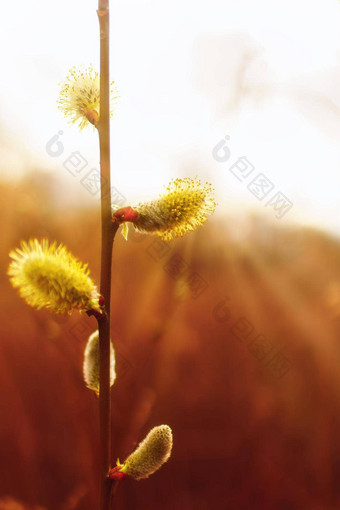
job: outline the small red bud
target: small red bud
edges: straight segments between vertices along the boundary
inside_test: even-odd
[[[138,211],[134,210],[131,206],[127,206],[119,209],[113,213],[113,220],[118,222],[119,223],[125,222],[126,221],[133,222],[133,223],[137,220],[139,215]]]
[[[93,110],[86,108],[84,109],[84,113],[89,122],[95,126],[97,126],[97,125],[99,118],[98,112],[95,110]]]
[[[109,478],[115,480],[119,481],[127,477],[128,476],[126,473],[122,472],[120,472],[120,469],[124,466],[120,465],[117,465],[109,471]]]

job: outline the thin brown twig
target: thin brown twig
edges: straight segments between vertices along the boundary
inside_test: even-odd
[[[110,127],[109,123],[110,109],[109,47],[109,0],[99,0],[97,13],[99,18],[100,36],[100,116],[98,124],[100,151],[101,183],[101,261],[100,292],[104,300],[105,313],[98,319],[100,354],[100,382],[99,405],[101,461],[101,483],[100,510],[110,510],[110,495],[112,482],[107,476],[110,467],[111,445],[111,413],[110,390],[110,331],[111,315],[110,311],[111,297],[111,271],[113,242],[118,226],[112,224],[111,218],[110,149]]]

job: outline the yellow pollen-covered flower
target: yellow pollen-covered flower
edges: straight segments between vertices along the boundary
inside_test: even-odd
[[[143,479],[148,477],[160,468],[168,459],[170,457],[173,443],[173,437],[171,428],[167,425],[162,425],[152,428],[149,433],[136,449],[125,461],[122,466],[119,464],[119,472],[124,473],[138,480]]]
[[[71,313],[75,310],[83,311],[94,310],[100,311],[99,296],[95,285],[89,276],[88,266],[77,259],[61,244],[54,243],[50,244],[48,240],[44,238],[40,243],[36,238],[26,242],[22,240],[20,248],[10,252],[10,256],[13,260],[9,266],[8,273],[13,287],[18,288],[20,294],[30,306],[39,309],[45,307],[56,313]]]
[[[95,332],[90,335],[85,349],[84,356],[83,373],[85,382],[87,387],[99,395],[100,385],[100,360],[99,337],[99,333],[97,329]],[[111,340],[110,343],[110,386],[112,387],[116,379],[115,364],[115,353]]]
[[[98,73],[94,71],[92,67],[89,67],[84,70],[77,70],[74,66],[69,72],[65,82],[61,87],[58,103],[58,107],[69,120],[73,124],[78,123],[79,128],[82,129],[90,124],[96,126],[98,122],[100,113],[100,78]],[[113,113],[113,108],[118,98],[118,91],[113,81],[110,88],[111,98],[110,96],[111,103],[110,116],[112,119]]]
[[[139,214],[137,219],[133,222],[136,229],[142,232],[153,233],[166,241],[182,236],[188,232],[194,230],[203,224],[207,219],[207,215],[212,214],[216,208],[216,203],[213,197],[213,189],[210,183],[201,184],[201,181],[196,178],[178,178],[170,182],[166,189],[167,192],[157,200],[147,203],[138,205],[135,209]]]

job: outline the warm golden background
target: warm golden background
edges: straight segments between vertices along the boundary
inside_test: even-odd
[[[111,74],[122,94],[112,125],[112,175],[117,199],[128,205],[156,197],[172,177],[195,176],[213,183],[219,207],[203,228],[165,247],[152,237],[132,235],[128,244],[118,235],[113,262],[113,338],[116,348],[118,377],[112,392],[112,461],[122,460],[153,426],[167,422],[174,431],[174,450],[170,461],[147,481],[120,483],[116,510],[335,510],[340,508],[340,246],[339,169],[340,73],[340,2],[333,0],[224,0],[196,1],[116,0],[111,7]],[[88,263],[97,282],[99,273],[99,198],[81,184],[84,174],[99,167],[98,140],[93,130],[82,133],[68,125],[56,108],[59,85],[72,66],[98,64],[98,27],[95,0],[61,0],[57,2],[17,0],[0,6],[1,79],[0,84],[0,264],[0,510],[96,510],[98,498],[98,433],[97,400],[82,382],[82,357],[87,337],[95,329],[95,320],[76,314],[67,319],[29,308],[10,286],[6,272],[9,262],[8,253],[23,239],[46,237],[65,243],[74,254]],[[273,211],[230,172],[230,166],[243,155],[276,186],[292,201],[293,207],[281,220],[276,219]],[[222,163],[213,158],[212,150],[224,136],[229,136],[230,159]],[[86,161],[87,168],[72,176],[65,162],[74,151]],[[61,155],[51,152],[51,141],[58,133],[63,149]]]
[[[123,459],[152,426],[167,422],[174,430],[174,450],[170,461],[147,481],[126,480],[118,487],[117,509],[165,510],[258,509],[290,509],[335,510],[340,505],[339,423],[340,241],[314,229],[280,227],[252,217],[243,226],[243,239],[235,239],[226,222],[210,220],[202,229],[164,247],[151,238],[133,234],[128,244],[118,235],[113,268],[113,338],[116,347],[118,377],[112,392],[113,432],[112,460]],[[15,187],[2,185],[1,308],[0,377],[1,418],[0,423],[1,472],[0,494],[29,504],[29,509],[96,509],[97,496],[98,430],[96,397],[85,386],[82,379],[82,355],[87,337],[95,327],[94,319],[75,314],[69,319],[30,309],[9,285],[5,272],[8,262],[7,252],[23,238],[47,236],[64,242],[74,253],[89,263],[94,277],[98,279],[99,209],[66,213],[53,202],[51,178],[35,172]],[[246,318],[250,334],[238,335],[236,322]],[[0,508],[18,510],[24,507],[3,501]],[[201,283],[193,283],[193,273],[199,273]]]

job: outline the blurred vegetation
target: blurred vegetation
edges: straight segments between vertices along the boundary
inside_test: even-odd
[[[152,427],[166,422],[174,429],[174,454],[161,471],[145,482],[125,481],[119,485],[116,509],[212,510],[229,509],[328,510],[340,508],[339,370],[340,296],[340,241],[314,229],[292,228],[253,217],[243,224],[243,236],[236,236],[226,220],[210,220],[202,229],[165,246],[153,238],[132,233],[127,244],[119,234],[113,264],[113,338],[117,354],[117,379],[112,392],[113,429],[112,462],[124,458]],[[87,338],[95,328],[95,320],[84,315],[56,316],[29,308],[9,284],[6,274],[9,252],[22,239],[47,237],[65,243],[74,254],[88,263],[97,282],[99,271],[99,209],[65,210],[56,199],[53,177],[29,175],[17,185],[0,184],[2,200],[1,214],[1,286],[0,395],[1,409],[0,432],[0,510],[48,510],[94,509],[97,501],[98,426],[96,397],[85,386],[82,377],[82,358]],[[248,337],[236,335],[240,317],[251,330]],[[263,346],[255,350],[256,340]]]

